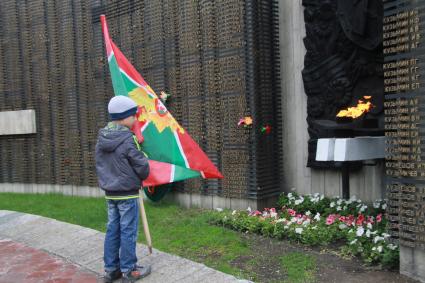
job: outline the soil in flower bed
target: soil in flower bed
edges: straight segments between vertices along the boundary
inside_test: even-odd
[[[355,258],[345,259],[337,255],[338,247],[338,242],[330,247],[323,248],[317,247],[307,247],[304,245],[299,245],[285,240],[281,241],[252,234],[244,234],[243,237],[249,245],[252,251],[251,255],[244,255],[232,261],[231,265],[245,271],[248,274],[255,274],[251,280],[258,282],[324,282],[328,283],[335,282],[353,283],[357,282],[365,283],[370,282],[376,283],[380,282],[391,283],[414,283],[419,282],[399,274],[398,270],[382,270],[376,267],[365,266],[360,260]],[[312,271],[311,269],[312,277],[298,278],[291,278],[281,263],[281,257],[294,253],[300,253],[307,258],[310,258],[316,263]]]

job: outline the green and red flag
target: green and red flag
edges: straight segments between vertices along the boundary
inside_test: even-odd
[[[224,178],[215,166],[195,141],[191,138],[186,130],[176,121],[156,94],[140,75],[110,38],[105,16],[101,15],[101,21],[107,55],[115,95],[122,95],[127,96],[134,100],[138,106],[137,118],[133,130],[139,141],[143,140],[143,151],[148,155],[150,167],[150,173],[147,179],[143,183],[144,187],[156,186],[201,176],[204,178]]]

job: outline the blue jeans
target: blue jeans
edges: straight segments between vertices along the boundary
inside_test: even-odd
[[[135,266],[137,262],[136,249],[136,244],[138,228],[139,208],[138,198],[133,199],[119,200],[107,200],[108,212],[108,219],[107,228],[104,245],[104,254],[105,272],[111,272],[119,269],[124,273],[131,271]]]

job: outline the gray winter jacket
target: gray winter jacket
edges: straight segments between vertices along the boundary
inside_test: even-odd
[[[144,154],[138,150],[133,137],[133,133],[126,127],[110,122],[107,126],[99,131],[95,152],[96,166],[96,170],[100,188],[105,191],[106,196],[114,197],[138,195],[138,190],[141,188],[142,180],[146,179],[149,173],[149,166],[148,161]]]

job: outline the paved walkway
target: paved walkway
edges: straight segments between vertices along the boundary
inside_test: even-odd
[[[10,211],[0,210],[0,283],[39,282],[76,282],[80,283],[97,281],[103,273],[103,249],[104,233],[87,228],[62,222],[44,217]],[[250,282],[243,280],[239,280],[234,277],[215,270],[205,266],[180,257],[154,250],[152,255],[148,256],[146,246],[138,244],[137,251],[140,264],[152,264],[152,274],[139,282],[186,282],[191,283],[197,282],[201,283],[214,282]]]
[[[0,282],[4,283],[8,282],[12,283],[16,282],[35,283],[69,282],[96,283],[98,278],[94,273],[85,271],[80,267],[74,264],[68,263],[56,256],[51,255],[47,253],[10,240],[0,240]]]

